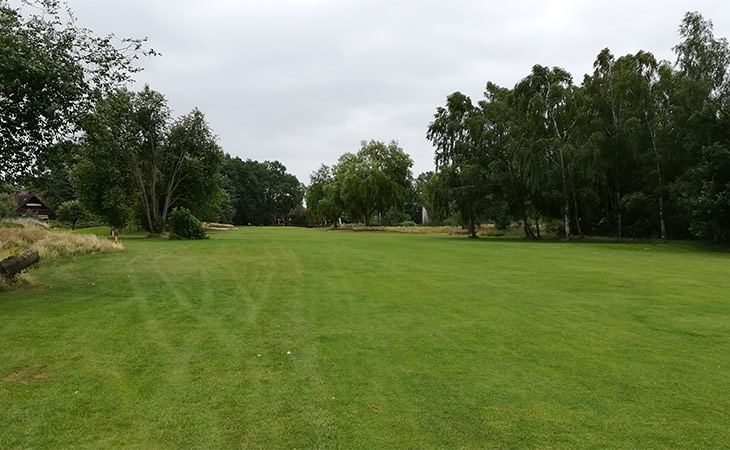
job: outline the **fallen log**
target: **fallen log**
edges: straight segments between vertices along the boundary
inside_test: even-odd
[[[23,270],[39,262],[39,255],[37,251],[32,250],[22,254],[6,258],[0,262],[0,279],[10,279]]]

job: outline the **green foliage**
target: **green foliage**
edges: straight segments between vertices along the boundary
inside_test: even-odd
[[[379,212],[384,212],[394,207],[402,208],[412,189],[411,184],[412,175],[410,169],[413,163],[409,156],[399,146],[395,140],[387,144],[377,141],[361,141],[361,148],[356,154],[346,153],[340,157],[337,164],[332,169],[334,181],[344,212],[348,213],[350,219],[357,220],[364,219],[365,225],[369,227],[372,216]]]
[[[680,183],[675,187],[680,208],[690,217],[690,232],[697,237],[718,242],[730,240],[730,140],[725,146],[717,143],[703,148],[701,161],[698,165],[687,172]]]
[[[169,235],[171,239],[206,239],[206,232],[201,223],[187,208],[177,207],[170,213],[169,222]]]
[[[448,96],[444,107],[438,107],[426,137],[433,143],[438,172],[418,180],[415,186],[434,223],[456,222],[468,228],[473,237],[478,223],[491,220],[501,228],[520,221],[526,238],[541,238],[542,228],[569,238],[595,234],[623,237],[685,238],[690,235],[718,241],[730,240],[730,218],[727,153],[730,146],[730,71],[730,46],[726,39],[713,36],[712,23],[697,13],[687,13],[680,26],[681,42],[675,48],[677,65],[658,60],[649,52],[641,51],[616,58],[607,48],[597,55],[593,72],[585,76],[581,85],[575,85],[571,75],[559,67],[536,66],[510,90],[488,82],[483,99],[474,105],[471,99],[458,91]],[[561,230],[554,229],[557,221],[562,222]]]
[[[623,233],[625,237],[629,237],[636,238],[644,236],[651,236],[652,232],[652,224],[650,220],[655,205],[651,198],[645,192],[633,192],[625,196],[621,199],[620,208],[623,214],[624,226]]]
[[[308,225],[307,216],[307,211],[304,207],[298,206],[289,211],[286,218],[286,224],[291,226],[295,226],[304,227]]]
[[[221,170],[224,159],[224,154],[216,142],[216,138],[205,119],[204,114],[196,108],[188,114],[181,117],[173,123],[167,135],[166,145],[162,152],[164,160],[170,163],[162,165],[163,171],[167,171],[163,178],[166,183],[175,183],[177,187],[172,195],[173,199],[177,197],[177,202],[170,202],[169,208],[174,203],[187,208],[196,216],[204,220],[226,222],[230,221],[230,198],[223,189]],[[179,175],[174,174],[175,163],[179,168]]]
[[[483,118],[473,105],[470,98],[458,91],[447,97],[446,107],[439,107],[428,129],[427,137],[433,144],[436,150],[436,163],[440,170],[438,194],[441,198],[442,206],[453,202],[459,217],[460,224],[469,228],[470,237],[476,237],[476,229],[483,217],[483,212],[490,188],[490,184],[487,180],[485,153],[480,151],[480,140]]]
[[[57,209],[56,212],[57,220],[68,223],[71,225],[72,230],[75,229],[77,222],[86,218],[88,214],[81,204],[78,200],[73,200],[62,203]]]
[[[17,191],[17,189],[13,186],[11,184],[0,181],[0,193],[11,194]]]
[[[177,205],[184,206],[204,218],[219,220],[225,211],[226,199],[221,187],[220,171],[223,155],[202,113],[196,109],[172,122],[165,97],[146,86],[139,94],[120,89],[99,102],[94,113],[84,123],[85,132],[78,163],[73,167],[72,180],[77,194],[83,205],[96,214],[105,217],[111,225],[121,227],[135,217],[149,232],[158,233],[163,230],[170,210]]]
[[[451,214],[449,203],[450,203],[448,188],[442,181],[442,177],[439,173],[427,172],[418,176],[414,183],[418,202],[426,209],[431,224],[443,224]]]
[[[17,206],[12,196],[4,193],[0,193],[0,218],[13,218],[18,216]]]
[[[391,208],[381,215],[380,225],[391,226],[397,226],[403,223],[413,222],[410,216],[402,210],[398,208]]]
[[[301,206],[303,197],[303,187],[294,175],[287,173],[286,167],[278,161],[269,161],[261,162],[250,160],[243,160],[226,154],[222,168],[223,186],[230,199],[230,203],[233,211],[233,223],[237,225],[270,225],[278,218],[284,219],[293,208]]]
[[[3,143],[3,156],[0,160],[0,178],[16,179],[29,173],[35,162],[54,143],[77,132],[81,118],[92,109],[93,101],[100,92],[109,92],[130,80],[132,74],[140,69],[133,64],[140,55],[155,53],[142,50],[143,39],[117,39],[112,36],[95,36],[90,30],[77,26],[75,18],[64,2],[53,0],[30,1],[30,8],[13,8],[8,0],[0,0],[0,105],[0,139]],[[121,42],[121,47],[115,47],[114,42]]]
[[[23,177],[22,182],[26,189],[35,192],[43,192],[43,203],[54,211],[64,202],[76,199],[76,195],[70,177],[72,169],[78,159],[79,147],[77,143],[72,141],[61,141],[47,148],[35,159],[35,170],[32,176]]]
[[[495,227],[499,230],[507,230],[512,223],[512,219],[509,213],[507,206],[504,202],[497,202],[494,211],[493,215],[493,219]]]
[[[683,40],[673,49],[677,55],[677,64],[682,72],[689,78],[699,82],[706,91],[706,95],[718,90],[727,82],[726,77],[730,60],[730,47],[726,38],[715,38],[713,31],[713,25],[711,21],[705,19],[698,12],[687,12],[679,28],[680,34]]]
[[[344,209],[340,195],[340,189],[334,178],[332,169],[326,165],[323,164],[319,169],[311,174],[310,178],[310,182],[305,191],[308,221],[312,223],[324,225],[337,225],[339,218],[344,214]]]
[[[503,229],[495,229],[487,231],[484,235],[491,237],[499,237],[518,238],[524,236],[524,231],[520,228],[507,227]],[[561,231],[562,223],[556,220],[557,229],[559,233]]]

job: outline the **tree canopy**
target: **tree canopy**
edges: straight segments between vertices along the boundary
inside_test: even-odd
[[[229,195],[233,211],[233,223],[240,225],[270,225],[277,219],[284,219],[291,210],[301,205],[303,197],[303,187],[294,175],[287,173],[286,167],[278,161],[269,161],[261,162],[233,157],[226,154],[222,169],[225,191]]]
[[[594,234],[622,237],[700,237],[718,241],[730,239],[730,157],[728,67],[730,63],[730,47],[726,39],[713,36],[712,23],[697,13],[687,13],[679,28],[681,41],[675,48],[677,62],[658,61],[650,52],[641,51],[616,58],[607,48],[598,53],[592,74],[586,75],[580,85],[575,85],[571,75],[559,67],[537,66],[511,89],[487,83],[484,99],[474,105],[470,98],[459,92],[447,96],[446,105],[437,109],[426,136],[434,144],[437,173],[422,182],[421,191],[428,193],[431,208],[444,210],[445,203],[458,213],[461,223],[472,230],[480,220],[500,221],[505,212],[522,224],[526,237],[539,238],[541,224],[566,237]]]
[[[26,14],[19,8],[14,8],[8,0],[0,0],[0,148],[4,154],[0,161],[0,179],[15,181],[36,171],[36,161],[48,148],[79,131],[80,120],[89,111],[100,96],[124,85],[139,68],[134,63],[139,56],[153,54],[152,50],[143,50],[144,39],[117,39],[114,35],[96,36],[92,31],[77,26],[73,15],[63,2],[52,0],[38,0],[31,3],[33,7],[25,9],[33,12]]]
[[[121,226],[129,221],[135,215],[149,231],[155,233],[163,232],[169,211],[175,206],[187,205],[202,212],[214,210],[220,206],[222,194],[220,171],[223,155],[201,112],[196,109],[174,121],[170,120],[170,113],[163,95],[146,87],[139,94],[121,89],[98,102],[94,113],[85,120],[80,159],[73,170],[73,181],[76,192],[83,204],[92,211],[106,218],[111,225]]]
[[[411,169],[413,162],[395,140],[388,144],[374,140],[361,142],[361,149],[356,153],[343,153],[333,167],[323,165],[311,175],[310,184],[307,190],[307,205],[310,211],[310,218],[316,222],[335,224],[340,217],[353,221],[363,221],[366,226],[370,225],[373,215],[377,213],[383,215],[393,208],[402,210],[405,202],[411,195],[413,190]]]

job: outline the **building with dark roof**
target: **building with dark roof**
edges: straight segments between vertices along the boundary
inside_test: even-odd
[[[54,220],[56,217],[54,212],[45,205],[41,197],[41,194],[28,191],[22,191],[13,194],[13,198],[17,206],[18,213],[22,215],[27,212],[31,211],[37,214],[38,218],[44,220]]]

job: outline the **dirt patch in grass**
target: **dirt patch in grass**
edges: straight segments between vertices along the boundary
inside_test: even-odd
[[[50,376],[50,373],[45,366],[29,366],[14,371],[0,379],[0,382],[7,383],[13,383],[28,384],[38,382]]]

